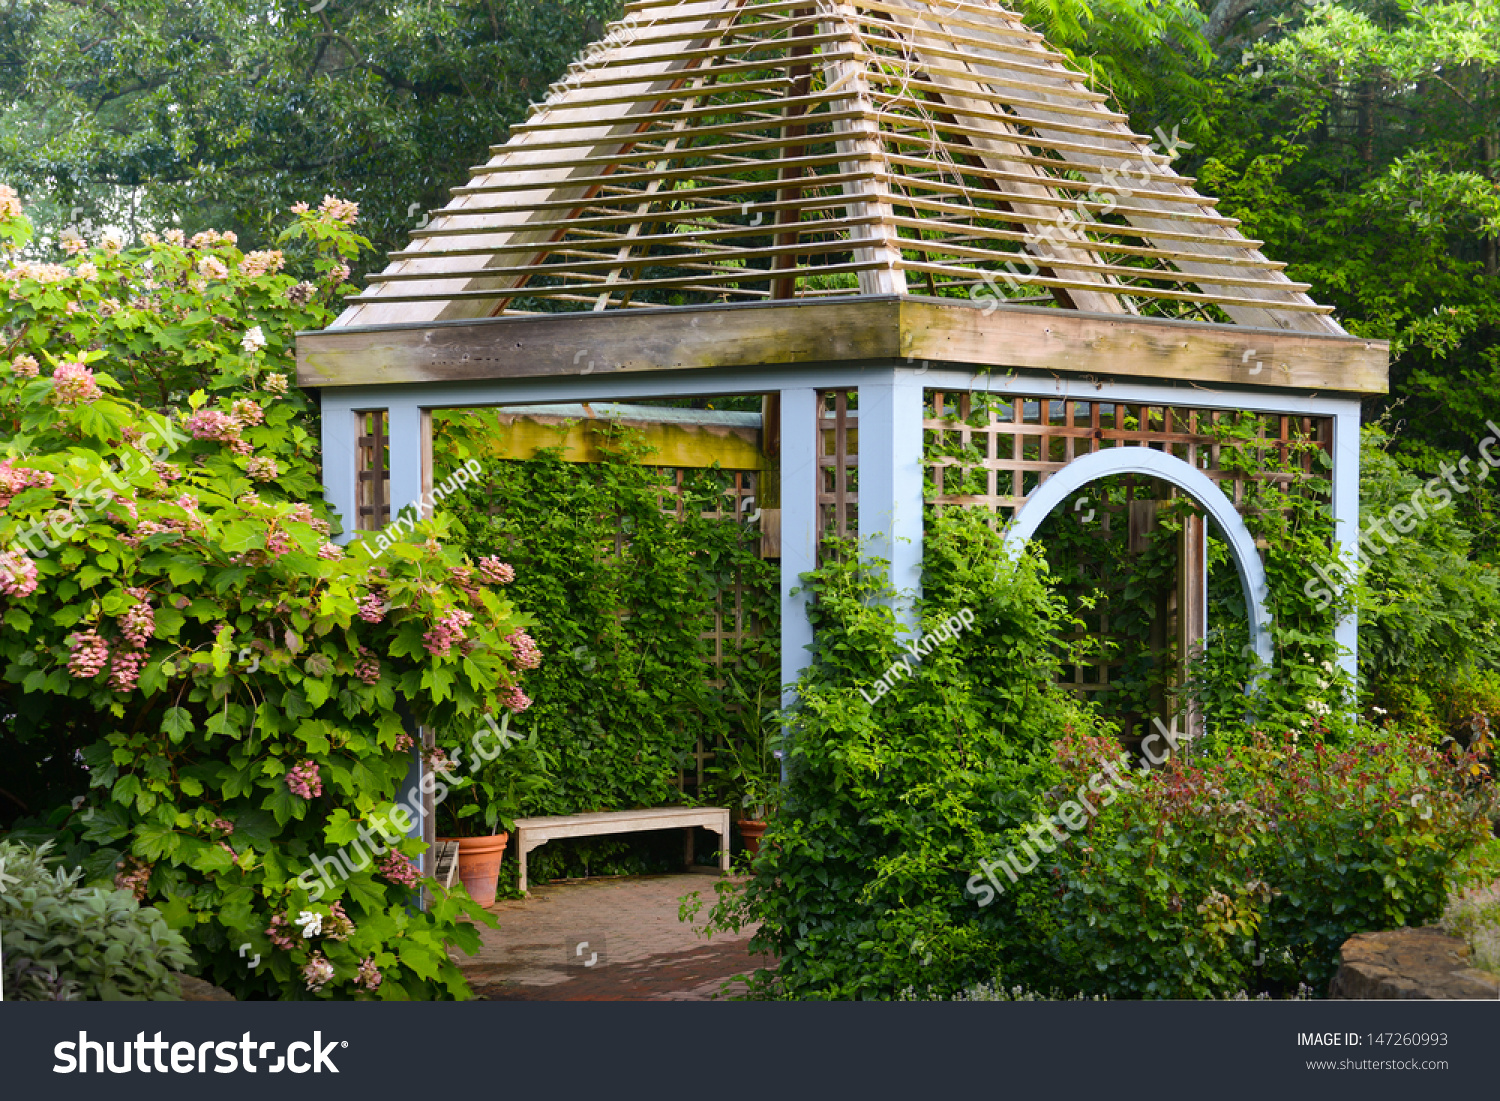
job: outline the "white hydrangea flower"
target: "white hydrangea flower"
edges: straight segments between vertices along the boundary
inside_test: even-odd
[[[245,352],[253,354],[266,346],[266,340],[260,326],[256,325],[250,328],[242,338],[241,345]]]

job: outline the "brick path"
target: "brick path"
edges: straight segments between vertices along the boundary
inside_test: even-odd
[[[482,930],[484,945],[476,955],[456,958],[478,996],[494,1000],[705,1000],[742,991],[740,983],[725,989],[727,980],[769,965],[766,956],[751,956],[746,946],[753,929],[734,936],[717,932],[709,941],[696,934],[714,897],[716,877],[699,873],[595,879],[537,886],[526,900],[497,902],[492,908],[502,928]],[[696,923],[679,922],[679,900],[695,891],[706,901]]]

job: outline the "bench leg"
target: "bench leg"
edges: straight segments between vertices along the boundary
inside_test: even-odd
[[[727,874],[730,869],[730,823],[729,814],[726,809],[722,819],[720,833],[721,844],[720,861],[721,872]]]
[[[690,871],[694,865],[694,858],[695,854],[694,847],[695,833],[696,827],[688,827],[685,831],[685,868]]]
[[[520,891],[524,896],[528,891],[527,858],[528,850],[523,837],[517,836],[517,852],[519,860],[519,869],[518,886]]]

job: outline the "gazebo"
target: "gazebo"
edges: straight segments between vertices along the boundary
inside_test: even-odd
[[[420,501],[433,487],[431,411],[437,409],[765,394],[762,439],[778,447],[783,685],[793,685],[808,659],[811,630],[797,578],[813,566],[822,533],[856,534],[908,598],[920,591],[924,505],[985,507],[1011,517],[1010,538],[1022,541],[1070,493],[1098,478],[1132,472],[1166,480],[1213,515],[1239,566],[1256,652],[1269,657],[1259,557],[1201,427],[1227,410],[1257,414],[1272,440],[1307,433],[1331,453],[1336,539],[1350,558],[1357,547],[1360,398],[1386,390],[1387,345],[1350,335],[1172,166],[1173,154],[1142,135],[1016,15],[984,0],[641,0],[571,70],[369,282],[330,328],[298,336],[299,383],[321,389],[326,495],[350,527],[379,528],[391,502]],[[924,435],[960,429],[983,492],[944,493],[945,464],[924,463]],[[1189,545],[1181,622],[1201,640],[1205,613],[1202,521]],[[1335,632],[1352,666],[1356,627],[1351,615]],[[985,395],[983,424],[967,416],[975,395]]]

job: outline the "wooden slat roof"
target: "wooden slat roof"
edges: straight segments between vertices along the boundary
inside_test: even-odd
[[[984,0],[645,0],[634,4],[513,133],[370,283],[333,327],[378,326],[553,312],[890,294],[1044,304],[1095,313],[1188,319],[1314,334],[1343,334],[1339,325],[1205,197],[1157,149],[1016,15]]]

